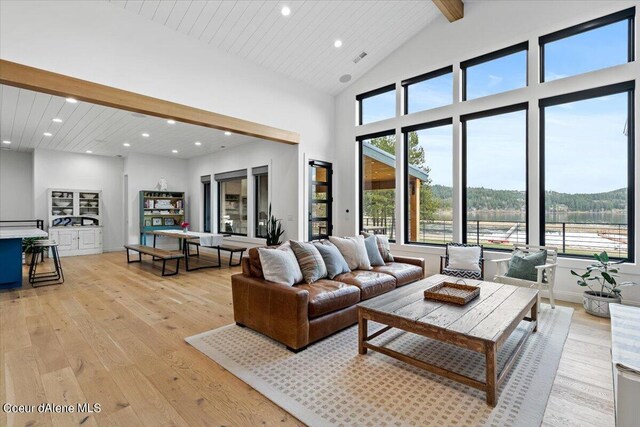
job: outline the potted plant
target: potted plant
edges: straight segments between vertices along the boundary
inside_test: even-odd
[[[42,240],[42,237],[30,237],[22,239],[22,250],[25,255],[25,264],[30,265],[33,256],[37,256],[42,252],[42,248],[36,247],[35,244],[38,240]]]
[[[615,266],[624,262],[624,260],[614,262],[609,260],[608,252],[604,251],[599,254],[594,254],[595,262],[587,267],[587,271],[583,274],[579,274],[571,270],[572,275],[579,277],[577,284],[582,286],[590,288],[583,293],[583,306],[588,313],[601,317],[610,318],[609,303],[621,303],[621,288],[636,285],[638,283],[630,282],[624,282],[618,283],[616,279],[620,270]]]
[[[267,225],[266,242],[268,246],[277,245],[281,244],[280,238],[284,233],[281,224],[281,220],[276,218],[272,215],[271,208],[271,204],[269,204],[268,217]]]

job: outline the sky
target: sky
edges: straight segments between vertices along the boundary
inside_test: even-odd
[[[627,117],[627,94],[619,94],[550,107],[545,109],[545,182],[547,190],[570,193],[599,193],[627,187],[627,138],[624,133]],[[467,186],[511,190],[525,190],[526,176],[526,113],[523,111],[467,121]],[[549,43],[545,47],[545,81],[553,80],[627,62],[627,20]],[[526,52],[519,52],[492,61],[467,68],[467,98],[472,99],[526,86]],[[452,185],[452,138],[451,125],[419,131],[420,143],[425,149],[433,184]],[[409,113],[451,104],[453,95],[452,75],[448,74],[409,86]],[[395,90],[363,101],[363,124],[395,116]]]

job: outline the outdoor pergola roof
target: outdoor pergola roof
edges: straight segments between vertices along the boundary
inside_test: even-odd
[[[363,142],[362,149],[363,155],[367,157],[366,161],[371,162],[370,166],[364,168],[365,174],[365,180],[371,182],[383,182],[387,181],[392,182],[395,178],[395,164],[396,158],[391,154],[366,142]],[[417,179],[424,181],[428,181],[428,175],[423,171],[411,165],[409,167],[409,174],[411,178]],[[377,189],[382,189],[378,185]],[[395,188],[395,183],[394,186],[388,188]]]

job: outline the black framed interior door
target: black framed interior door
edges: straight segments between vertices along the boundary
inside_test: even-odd
[[[309,241],[326,238],[332,234],[333,227],[332,216],[332,204],[333,200],[332,189],[332,178],[333,172],[331,163],[313,160],[309,162],[309,200],[308,207],[309,211],[308,215],[309,221],[308,227],[309,233]]]

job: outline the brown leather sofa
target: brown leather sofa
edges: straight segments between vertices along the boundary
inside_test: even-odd
[[[331,280],[323,279],[311,284],[304,283],[291,286],[265,281],[263,274],[257,249],[253,248],[241,261],[242,274],[232,275],[232,288],[234,319],[238,325],[248,327],[281,342],[291,351],[301,351],[308,345],[356,323],[357,319],[356,303],[380,295],[425,277],[425,259],[408,257],[394,257],[395,261],[384,266],[374,267],[372,271],[357,270],[342,274]]]

